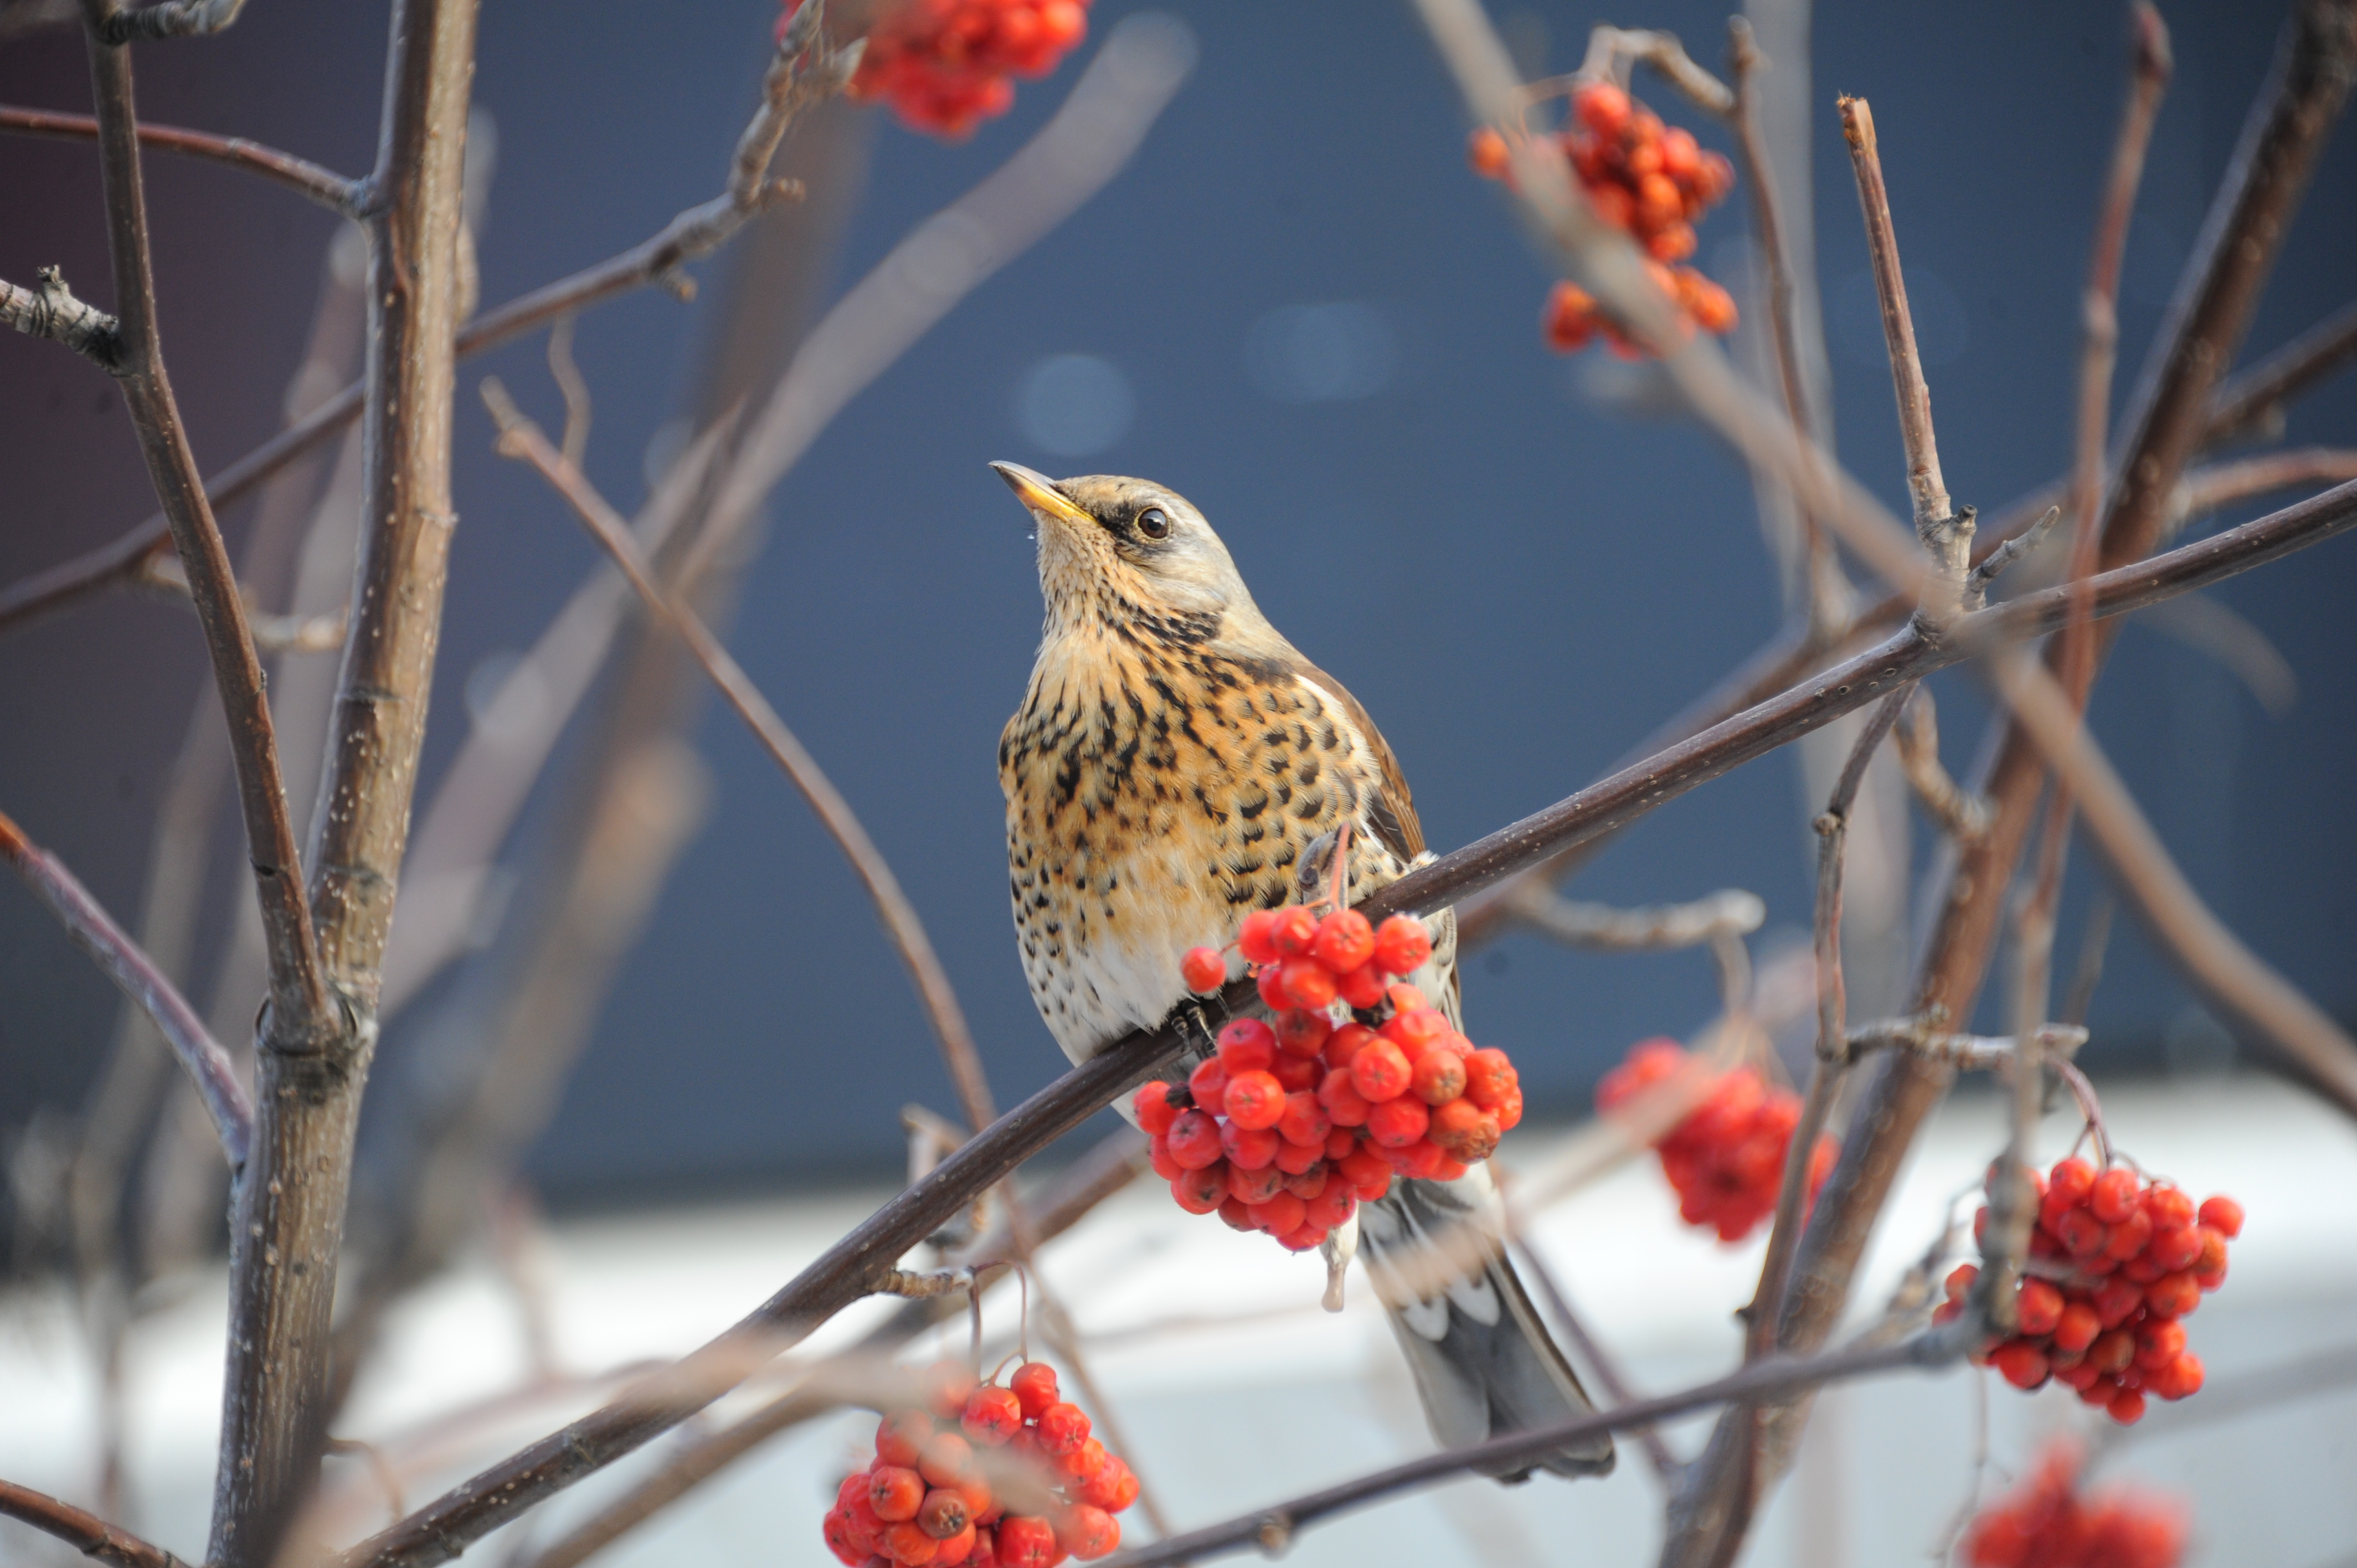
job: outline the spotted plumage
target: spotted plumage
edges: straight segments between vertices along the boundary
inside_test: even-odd
[[[1025,699],[1001,736],[998,768],[1006,797],[1011,900],[1023,964],[1039,1010],[1066,1054],[1077,1062],[1135,1030],[1160,1026],[1188,997],[1178,961],[1190,946],[1226,947],[1248,910],[1288,902],[1312,869],[1322,879],[1339,826],[1350,825],[1347,883],[1353,902],[1398,877],[1425,853],[1420,827],[1394,756],[1361,704],[1274,629],[1254,603],[1223,544],[1194,507],[1168,489],[1134,478],[1093,477],[1055,481],[1009,463],[996,466],[1036,521],[1046,626]],[[1454,1183],[1408,1182],[1329,1243],[1338,1268],[1360,1241],[1439,1440],[1451,1446],[1569,1418],[1589,1407],[1506,1262],[1486,1168]],[[1417,979],[1456,1014],[1453,918],[1435,918],[1435,964]],[[1542,1457],[1544,1466],[1567,1476],[1609,1469],[1611,1444],[1598,1437]],[[1437,1278],[1426,1256],[1437,1244],[1460,1261]]]

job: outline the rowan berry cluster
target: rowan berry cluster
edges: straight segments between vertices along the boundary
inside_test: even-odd
[[[1738,1242],[1775,1210],[1790,1143],[1800,1118],[1801,1098],[1788,1089],[1768,1085],[1748,1064],[1717,1076],[1703,1103],[1654,1143],[1665,1175],[1680,1199],[1680,1218],[1689,1225],[1716,1230],[1722,1241]],[[1672,1039],[1641,1041],[1598,1087],[1598,1110],[1610,1113],[1643,1091],[1691,1070],[1689,1054]],[[1831,1172],[1838,1147],[1830,1136],[1821,1136],[1811,1155],[1807,1174],[1810,1202]]]
[[[1124,1461],[1107,1452],[1081,1409],[1061,1400],[1054,1369],[1038,1361],[1019,1364],[1005,1384],[980,1381],[958,1362],[942,1362],[929,1372],[930,1406],[886,1412],[876,1432],[876,1458],[868,1468],[845,1477],[823,1527],[825,1542],[842,1563],[859,1568],[892,1563],[949,1568],[1049,1568],[1071,1558],[1092,1561],[1118,1549],[1122,1531],[1114,1516],[1136,1501],[1140,1484]]]
[[[1489,1155],[1523,1112],[1517,1074],[1503,1050],[1475,1047],[1415,987],[1400,982],[1430,959],[1430,940],[1420,921],[1395,915],[1375,928],[1358,911],[1342,908],[1319,918],[1308,905],[1248,914],[1236,943],[1275,1018],[1233,1020],[1219,1033],[1216,1053],[1195,1069],[1185,1084],[1146,1083],[1133,1101],[1139,1123],[1150,1135],[1150,1157],[1181,1207],[1197,1215],[1216,1212],[1235,1230],[1265,1231],[1293,1251],[1312,1250],[1353,1216],[1357,1203],[1383,1197],[1394,1176],[1452,1180]],[[1184,955],[1181,975],[1199,994],[1216,991],[1226,976],[1226,959],[1219,950],[1200,947]]]
[[[854,99],[886,101],[909,127],[952,140],[967,136],[982,120],[1006,113],[1014,100],[1013,76],[1044,77],[1086,34],[1088,0],[898,0],[883,6],[868,31],[866,50],[847,91]],[[802,0],[787,0],[780,31],[799,7]]]
[[[1614,82],[1589,82],[1573,91],[1570,122],[1557,138],[1574,173],[1601,220],[1630,233],[1647,254],[1652,277],[1687,323],[1716,335],[1733,330],[1737,310],[1726,290],[1683,263],[1696,248],[1694,222],[1733,189],[1734,167],[1722,155],[1702,150],[1690,132],[1670,127]],[[1560,352],[1576,352],[1599,335],[1622,358],[1637,358],[1642,351],[1601,310],[1588,293],[1566,281],[1550,294],[1543,319],[1546,340]],[[1473,132],[1468,155],[1473,169],[1488,177],[1505,178],[1509,165],[1508,145],[1500,131],[1487,126]]]
[[[2086,1161],[2070,1156],[2044,1175],[2030,1172],[2040,1196],[2028,1251],[2029,1265],[2015,1294],[2017,1331],[1977,1356],[2019,1389],[2033,1390],[2057,1379],[2125,1424],[2141,1419],[2149,1395],[2174,1402],[2198,1391],[2205,1379],[2202,1361],[2189,1349],[2181,1320],[2226,1279],[2228,1241],[2242,1229],[2245,1211],[2231,1197],[2212,1197],[2199,1205],[2173,1184],[2146,1182],[2125,1165],[2099,1170]],[[1964,1263],[1946,1280],[1947,1301],[1933,1316],[1942,1322],[1958,1316],[1979,1270]],[[1975,1220],[1975,1236],[1986,1229],[1989,1209],[1984,1206]]]
[[[1981,1509],[1969,1523],[1962,1543],[1962,1558],[1974,1568],[2174,1568],[2181,1557],[2187,1536],[2187,1512],[2175,1498],[2116,1487],[2084,1498],[2075,1489],[2083,1456],[2078,1445],[2063,1439],[2050,1445],[2020,1486]]]

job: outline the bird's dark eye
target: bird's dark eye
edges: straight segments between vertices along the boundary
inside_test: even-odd
[[[1150,540],[1162,540],[1170,533],[1170,522],[1168,515],[1161,508],[1148,508],[1138,514],[1135,523],[1140,534]]]

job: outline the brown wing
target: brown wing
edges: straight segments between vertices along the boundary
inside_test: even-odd
[[[1385,846],[1405,864],[1425,852],[1425,842],[1409,789],[1400,771],[1394,755],[1363,707],[1342,684],[1308,660],[1301,660],[1299,673],[1336,698],[1375,756],[1381,781],[1368,810],[1371,824]]]

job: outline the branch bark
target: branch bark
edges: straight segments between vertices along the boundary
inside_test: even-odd
[[[0,1481],[0,1514],[17,1520],[70,1545],[83,1556],[119,1568],[190,1568],[181,1559],[86,1511],[51,1497],[12,1483]]]
[[[58,267],[40,268],[32,290],[0,281],[0,321],[22,334],[57,341],[112,373],[116,372],[124,353],[118,319],[73,296]]]
[[[375,1005],[423,737],[454,518],[449,486],[455,334],[459,316],[461,173],[474,55],[476,0],[397,0],[392,17],[382,138],[371,190],[362,542],[318,807],[313,894],[320,962],[350,1023],[299,1037],[274,1029],[257,1055],[260,1124],[231,1230],[230,1353],[209,1558],[221,1568],[264,1568],[314,1483],[324,1440],[331,1316],[359,1111],[375,1037]]]
[[[740,1378],[748,1348],[780,1352],[870,1289],[901,1257],[1034,1153],[1175,1059],[1187,1045],[1178,1033],[1134,1033],[1012,1110],[865,1221],[737,1326],[680,1364],[658,1393],[629,1395],[500,1462],[338,1559],[344,1568],[422,1568],[449,1561],[500,1524],[603,1468],[691,1416]],[[1400,879],[1361,906],[1370,918],[1444,908],[1567,846],[1604,833],[1734,768],[1996,640],[2017,640],[2059,628],[2068,609],[2064,595],[2050,590],[1968,616],[1935,643],[1911,625],[1876,650]],[[2289,510],[2094,581],[2096,613],[2114,615],[2236,573],[2357,525],[2357,482]],[[1242,1014],[1260,1006],[1249,982],[1223,993],[1222,1005]],[[1661,1418],[1663,1411],[1634,1405],[1603,1419],[1629,1426]],[[1559,1432],[1528,1437],[1535,1453],[1568,1438]],[[1760,1391],[1748,1382],[1713,1399]]]
[[[150,124],[137,127],[141,146],[218,163],[261,176],[347,218],[358,218],[361,188],[360,183],[298,156],[242,137],[231,137],[188,128]],[[95,142],[101,131],[95,116],[0,105],[0,132],[46,139]],[[117,20],[128,15],[154,15],[150,13],[116,13]]]
[[[159,969],[56,856],[29,842],[13,820],[0,811],[0,853],[59,918],[77,945],[90,954],[122,993],[146,1014],[188,1075],[216,1128],[232,1170],[243,1166],[250,1149],[253,1124],[253,1107],[223,1047],[213,1039],[199,1015]]]

